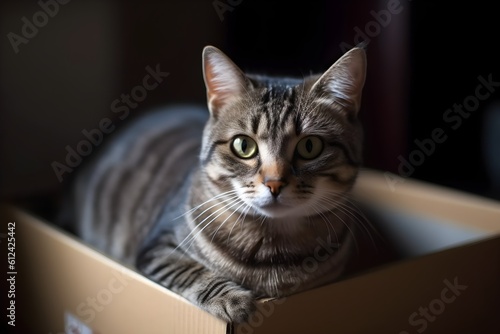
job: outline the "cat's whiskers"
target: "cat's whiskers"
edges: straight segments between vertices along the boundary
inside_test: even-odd
[[[267,218],[265,215],[261,215],[260,218],[261,222],[260,223],[261,228],[265,222]]]
[[[347,196],[323,191],[317,194],[313,185],[317,183],[326,188],[334,188],[334,184],[318,181],[326,176],[335,179],[346,189],[352,185],[361,152],[362,135],[357,116],[365,74],[365,52],[358,48],[322,74],[305,76],[301,78],[247,75],[219,50],[208,46],[203,53],[203,71],[209,112],[204,108],[176,106],[147,117],[106,147],[107,152],[80,176],[74,190],[75,228],[86,242],[135,267],[146,276],[228,323],[244,323],[256,308],[255,298],[260,296],[277,297],[322,285],[337,278],[356,250],[366,240],[365,231],[370,234],[370,225]],[[327,237],[344,243],[331,261],[317,261],[318,270],[304,272],[298,263],[301,258],[317,251],[318,237]]]
[[[345,201],[351,205],[348,205],[341,201],[336,200],[336,198],[331,198],[326,196],[321,199],[327,201],[331,204],[335,205],[339,210],[354,218],[355,221],[360,225],[370,238],[371,241],[375,248],[377,248],[376,243],[372,235],[374,232],[381,240],[383,237],[373,225],[363,212],[363,210],[359,208],[356,202],[352,200],[349,194],[335,192],[331,191],[330,194],[340,198]]]
[[[219,200],[217,199],[223,198],[230,195],[235,195],[233,194],[237,193],[237,190],[229,190],[231,191],[224,192],[215,196],[204,202],[192,208],[181,215],[173,219],[173,221],[174,221],[183,217],[197,210],[206,204],[212,201]]]
[[[240,220],[241,218],[241,222],[240,227],[243,227],[244,221],[249,210],[250,210],[251,206],[245,203],[242,203],[246,205],[246,206],[240,213],[240,214],[236,220],[234,221],[232,226],[228,234],[227,241],[225,242],[229,243],[230,237],[233,230]]]
[[[327,197],[324,197],[320,198],[320,203],[322,203],[327,204],[323,207],[326,209],[331,213],[335,215],[338,219],[339,220],[343,222],[344,224],[349,230],[353,236],[354,237],[356,236],[355,235],[344,220],[333,211],[335,209],[327,209],[332,206],[340,212],[345,214],[348,217],[352,218],[352,221],[356,221],[356,222],[360,223],[360,225],[364,227],[363,223],[362,222],[356,215],[349,211],[349,209],[345,207],[342,206],[346,204],[341,203],[343,202],[333,200]],[[368,233],[373,243],[373,240],[371,236],[368,231]],[[356,248],[358,248],[357,243],[356,244]]]
[[[213,241],[217,233],[220,229],[226,222],[226,221],[232,217],[234,213],[238,211],[242,206],[247,205],[241,199],[239,202],[234,205],[230,205],[232,206],[228,207],[228,210],[234,206],[239,204],[239,206],[221,222],[219,226],[215,231],[213,234],[211,241],[213,244]],[[214,218],[217,219],[218,217]]]
[[[348,205],[344,203],[340,202],[338,204],[340,209],[349,214],[359,222],[359,223],[365,230],[369,235],[372,232],[378,233],[378,232],[373,226],[368,219],[359,208],[358,208],[354,205],[356,204],[350,203],[352,205]],[[370,231],[370,227],[371,229],[373,231]],[[346,200],[348,200],[347,197]]]
[[[359,254],[359,247],[358,243],[356,239],[356,235],[353,230],[349,227],[349,224],[336,213],[333,209],[326,205],[322,204],[324,202],[317,202],[316,204],[319,206],[322,212],[326,211],[335,216],[337,220],[343,224],[347,229],[352,236],[356,250]],[[327,217],[328,221],[330,220]]]
[[[234,199],[236,199],[240,197],[237,195],[232,195],[231,197],[223,199],[223,200],[214,204],[210,206],[204,210],[199,214],[196,217],[192,218],[192,221],[195,222],[197,226],[198,225],[205,221],[203,221],[199,223],[196,223],[196,221],[199,218],[204,214],[213,208],[218,206],[224,203],[229,203],[227,202],[233,203]],[[218,211],[217,209],[216,213]]]
[[[198,223],[194,220],[200,217],[200,215],[191,220],[196,223],[193,229],[190,232],[171,252],[172,253],[176,251],[188,243],[192,243],[190,245],[184,252],[186,255],[191,245],[199,234],[214,221],[212,220],[200,229],[198,227],[215,214],[221,210],[225,209],[229,203],[230,205],[240,200],[236,194],[229,199],[227,199],[221,203],[227,201],[231,202],[225,204],[220,208],[211,213],[200,222]],[[221,204],[220,202],[215,205],[210,206],[213,207]],[[206,212],[207,210],[203,211]]]
[[[316,212],[316,215],[320,217],[323,221],[324,222],[328,232],[328,236],[331,240],[332,234],[331,236],[330,228],[332,230],[336,240],[338,241],[340,240],[336,231],[335,228],[332,223],[320,209],[316,207],[316,204],[311,204],[311,208]],[[310,222],[310,218],[309,216],[309,220]]]
[[[360,215],[363,219],[367,219],[358,208],[353,203],[349,202],[348,197],[344,197],[342,193],[336,192],[330,192],[329,194],[325,194],[319,198],[319,200],[329,205],[330,205],[361,223],[364,223],[360,219],[356,214]],[[348,202],[352,205],[352,207],[343,202],[345,201]],[[330,197],[331,195],[336,197]]]
[[[196,219],[200,217],[200,215],[193,219],[193,222],[195,222],[195,225],[191,231],[188,236],[194,233],[188,242],[192,244],[195,239],[209,226],[218,218],[223,214],[228,211],[231,207],[241,201],[238,196],[236,196],[228,202],[230,203],[226,203],[221,207],[212,212],[199,223],[196,222]],[[205,224],[204,226],[200,228],[201,224]],[[189,250],[190,245],[185,251]],[[210,220],[207,222],[205,221]]]

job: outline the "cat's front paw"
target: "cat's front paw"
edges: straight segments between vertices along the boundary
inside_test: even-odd
[[[207,291],[200,295],[200,302],[203,308],[212,314],[228,322],[240,323],[245,322],[256,309],[255,300],[252,292],[230,281],[214,283]]]

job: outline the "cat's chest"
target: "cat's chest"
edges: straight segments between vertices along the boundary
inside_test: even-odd
[[[301,282],[301,286],[308,286],[303,282],[308,282],[323,276],[328,277],[330,272],[334,277],[337,266],[341,267],[351,251],[351,246],[342,247],[348,234],[345,228],[340,228],[335,231],[328,229],[316,228],[307,224],[301,227],[295,227],[295,233],[288,233],[278,234],[275,229],[273,234],[259,222],[260,224],[236,227],[228,230],[221,228],[214,234],[206,233],[197,243],[196,258],[208,267],[265,295],[286,295],[285,291],[292,291],[297,282]]]

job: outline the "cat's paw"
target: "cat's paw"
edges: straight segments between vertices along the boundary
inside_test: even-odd
[[[240,323],[245,322],[256,309],[255,300],[253,293],[231,281],[214,283],[205,294],[204,298],[200,300],[202,307],[219,318],[228,322]]]

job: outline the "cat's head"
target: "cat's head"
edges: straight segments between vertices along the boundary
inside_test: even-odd
[[[233,209],[242,212],[251,208],[265,217],[280,218],[307,216],[329,211],[336,205],[338,197],[350,189],[355,181],[361,161],[362,130],[357,118],[366,71],[366,57],[363,48],[354,48],[345,54],[322,75],[314,75],[300,79],[264,77],[245,74],[225,55],[219,49],[209,46],[203,50],[203,66],[210,116],[204,132],[201,160],[212,190],[216,193],[236,196]]]

